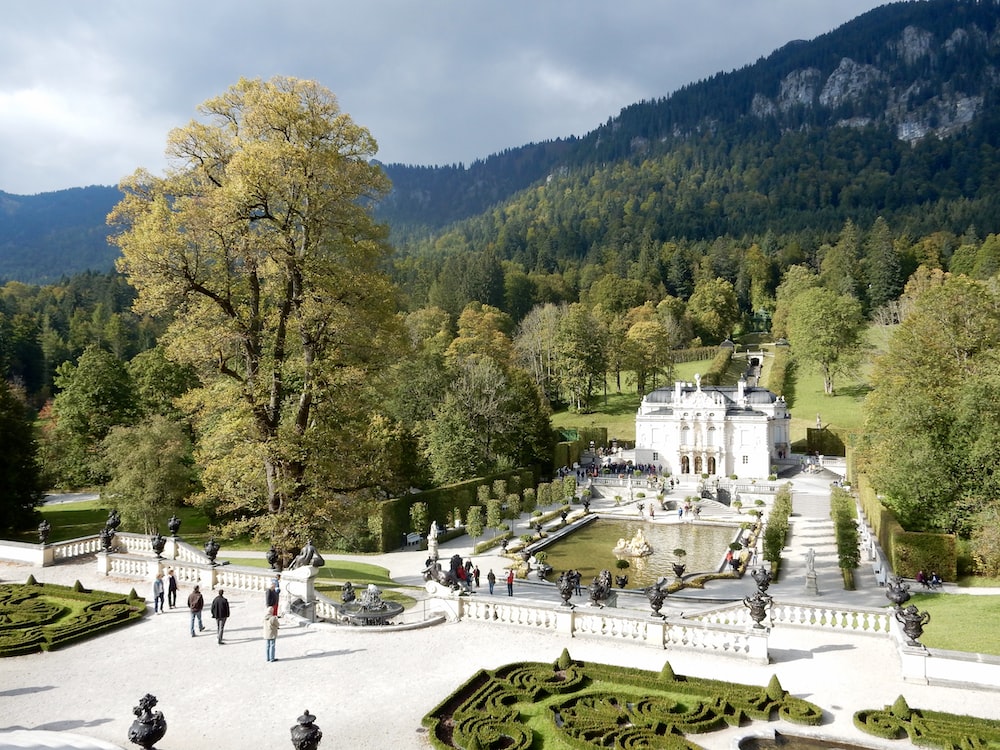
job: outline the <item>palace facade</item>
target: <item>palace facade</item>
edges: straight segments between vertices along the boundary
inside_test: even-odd
[[[654,464],[673,475],[737,476],[741,478],[767,478],[775,462],[788,456],[790,451],[790,413],[784,398],[766,389],[749,386],[742,377],[736,386],[702,386],[697,374],[694,384],[677,381],[672,388],[666,387],[655,390],[644,397],[637,412],[635,460],[637,464]]]

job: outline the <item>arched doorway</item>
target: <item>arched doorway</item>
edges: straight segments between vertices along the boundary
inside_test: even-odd
[[[699,474],[703,473],[702,466],[702,456],[696,456],[694,466],[694,473]]]
[[[708,473],[713,475],[716,474],[716,461],[715,457],[708,457]]]
[[[688,456],[681,456],[681,474],[690,474],[690,460]]]

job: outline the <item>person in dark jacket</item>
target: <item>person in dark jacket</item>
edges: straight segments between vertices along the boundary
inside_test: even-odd
[[[277,590],[276,584],[273,580],[269,585],[269,587],[266,592],[265,597],[266,606],[270,609],[272,614],[276,616],[278,614],[279,598],[279,594]]]
[[[211,606],[211,616],[216,620],[218,641],[221,646],[223,642],[225,624],[230,614],[230,609],[228,601],[224,596],[224,591],[220,589]]]
[[[195,621],[197,620],[199,631],[205,631],[202,621],[202,613],[204,602],[203,595],[201,594],[199,586],[196,585],[188,598],[188,606],[191,616],[190,622],[191,636],[195,637]]]
[[[170,608],[174,608],[176,604],[178,586],[175,574],[172,568],[167,570],[167,592],[168,604]]]

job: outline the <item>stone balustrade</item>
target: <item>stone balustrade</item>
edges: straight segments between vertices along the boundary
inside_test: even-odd
[[[100,551],[101,547],[101,542],[98,535],[89,536],[46,545],[52,548],[54,553],[53,558],[54,563],[94,553]]]
[[[797,626],[825,630],[843,630],[860,634],[889,635],[891,631],[892,612],[887,609],[839,607],[775,601],[768,610],[768,621],[770,626]],[[707,623],[745,627],[753,624],[749,611],[741,602],[714,610],[704,611],[692,616],[696,620]]]
[[[663,619],[631,615],[613,608],[600,609],[587,607],[570,609],[555,605],[520,602],[494,602],[465,597],[436,600],[434,607],[443,611],[452,619],[476,620],[501,625],[514,625],[576,637],[599,637],[627,643],[641,644],[660,649],[681,648],[732,656],[761,664],[768,664],[767,629],[718,623],[672,618]]]

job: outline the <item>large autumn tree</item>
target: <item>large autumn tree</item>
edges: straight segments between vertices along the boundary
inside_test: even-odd
[[[379,269],[387,251],[384,231],[369,215],[370,201],[387,190],[388,182],[372,158],[378,148],[370,133],[340,110],[334,94],[314,82],[281,77],[266,81],[245,79],[199,107],[200,118],[169,133],[167,151],[170,166],[162,178],[140,169],[120,184],[125,196],[109,217],[123,255],[118,265],[138,291],[136,310],[171,319],[164,338],[170,358],[195,367],[202,386],[184,397],[200,440],[196,454],[202,461],[205,501],[258,520],[257,530],[276,530],[311,516],[307,509],[329,497],[372,490],[370,473],[352,468],[351,438],[329,443],[332,426],[342,423],[356,430],[366,422],[371,374],[383,366],[396,341],[393,319],[396,293]],[[312,471],[321,451],[343,450],[340,473]],[[326,439],[316,442],[311,433],[323,429]],[[259,524],[261,517],[279,518],[277,522]]]

